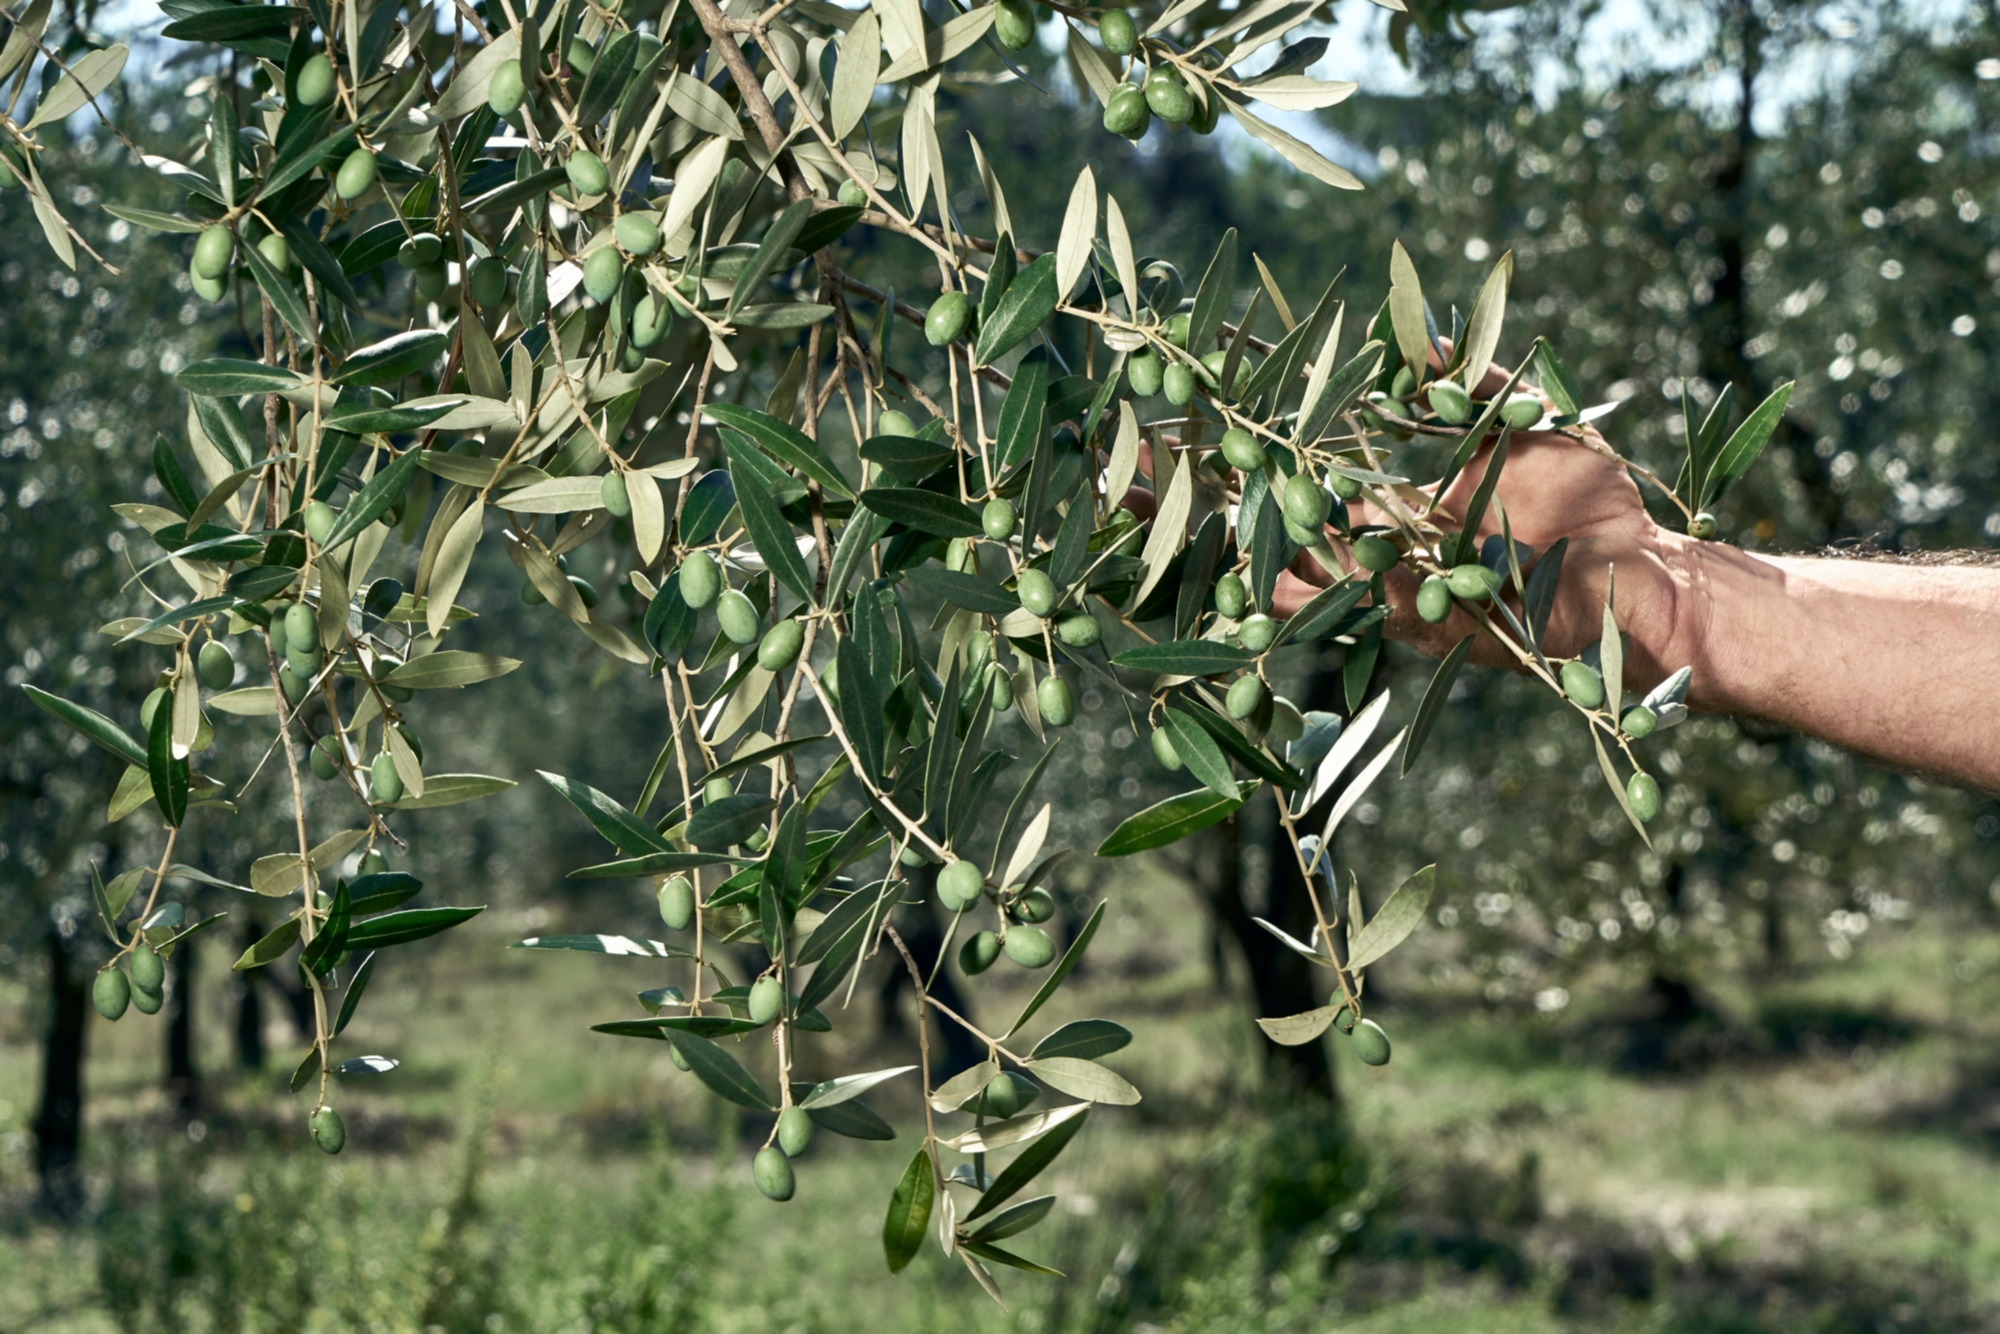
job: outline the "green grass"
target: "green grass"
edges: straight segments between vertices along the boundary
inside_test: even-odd
[[[1068,1272],[1060,1282],[1001,1271],[1011,1310],[1000,1312],[934,1244],[899,1278],[881,1265],[880,1218],[920,1120],[913,1083],[875,1100],[903,1132],[887,1146],[819,1137],[789,1207],[768,1204],[748,1184],[748,1157],[766,1126],[711,1099],[654,1044],[596,1037],[587,1024],[632,1013],[631,993],[664,980],[645,963],[501,950],[536,926],[493,914],[455,940],[381,970],[352,1048],[402,1058],[395,1074],[338,1088],[351,1148],[337,1160],[312,1152],[282,1074],[210,1083],[211,1109],[192,1133],[158,1092],[160,1022],[92,1023],[90,1080],[92,1223],[67,1231],[29,1221],[35,1043],[24,995],[0,995],[0,1088],[8,1091],[0,1163],[0,1330],[423,1329],[804,1331],[870,1329],[1272,1331],[1966,1329],[2000,1321],[2000,1189],[1991,1052],[1996,951],[1941,930],[1877,935],[1862,955],[1759,989],[1726,978],[1702,980],[1723,1013],[1705,1057],[1671,1074],[1626,1073],[1607,1056],[1632,990],[1611,977],[1556,1016],[1486,1008],[1425,985],[1422,952],[1383,977],[1395,1062],[1369,1071],[1335,1043],[1351,1133],[1322,1113],[1259,1102],[1258,1047],[1243,1010],[1199,968],[1201,919],[1184,890],[1151,881],[1120,889],[1091,959],[1046,1022],[1098,1013],[1128,1023],[1138,1040],[1112,1062],[1147,1093],[1137,1109],[1104,1109],[1047,1178],[1065,1201],[1018,1249]],[[902,1045],[876,1039],[875,991],[864,986],[839,1034],[810,1050],[811,1074],[902,1063]],[[226,1068],[220,955],[207,955],[201,1037],[207,1069]],[[1004,1019],[1027,995],[1026,980],[979,1003]]]

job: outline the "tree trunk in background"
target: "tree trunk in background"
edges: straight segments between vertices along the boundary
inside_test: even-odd
[[[50,1009],[44,1047],[43,1077],[39,1110],[34,1124],[40,1207],[65,1223],[79,1217],[84,1201],[80,1158],[83,1108],[83,1072],[90,972],[73,953],[80,933],[72,922],[68,931],[52,914],[47,931]]]
[[[194,1115],[200,1107],[200,1087],[195,1045],[194,1024],[195,996],[195,937],[189,937],[175,948],[171,962],[171,986],[168,1001],[167,1068],[165,1088],[177,1111],[184,1115]]]
[[[236,995],[235,1045],[237,1066],[241,1070],[253,1072],[262,1070],[266,1060],[261,996],[256,984],[257,972],[252,971],[235,974],[232,984]],[[261,927],[254,918],[245,917],[241,934],[241,944],[246,951],[262,935]]]

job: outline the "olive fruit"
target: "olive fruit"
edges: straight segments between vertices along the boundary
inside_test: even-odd
[[[275,269],[281,273],[287,272],[291,265],[291,254],[289,245],[285,237],[281,234],[274,232],[266,235],[259,240],[256,247],[260,255]]]
[[[1468,601],[1480,601],[1488,598],[1501,587],[1501,576],[1488,566],[1474,562],[1469,562],[1454,566],[1447,575],[1447,582],[1452,595]]]
[[[940,295],[927,312],[924,325],[925,338],[933,347],[943,347],[962,337],[970,325],[972,314],[971,304],[963,292],[949,291]]]
[[[1006,540],[1013,532],[1017,521],[1016,509],[1011,502],[1001,498],[996,498],[987,502],[982,511],[981,517],[982,529],[989,539],[997,542]]]
[[[1373,391],[1367,397],[1368,402],[1378,416],[1378,423],[1384,418],[1400,422],[1407,421],[1410,415],[1408,409],[1391,394],[1381,391]]]
[[[285,616],[286,643],[288,651],[317,643],[317,619],[313,608],[305,603],[294,603],[286,609]]]
[[[1023,608],[1036,617],[1045,617],[1056,607],[1059,594],[1054,582],[1045,571],[1033,567],[1022,571],[1018,578],[1016,591]]]
[[[495,115],[505,119],[521,106],[526,94],[525,80],[517,61],[507,61],[495,70],[488,87],[488,105]]]
[[[1101,626],[1088,612],[1079,612],[1062,619],[1057,626],[1057,636],[1065,645],[1075,648],[1087,648],[1097,644],[1101,637]]]
[[[1398,400],[1407,399],[1414,391],[1417,385],[1416,374],[1407,363],[1399,368],[1393,377],[1389,391],[1390,396]]]
[[[946,907],[954,911],[963,911],[978,903],[984,888],[984,876],[977,864],[969,860],[953,860],[938,873],[937,882],[939,898]]]
[[[803,643],[804,633],[798,621],[789,619],[777,622],[763,635],[757,650],[758,665],[768,672],[778,672],[789,666],[798,658]]]
[[[1504,403],[1499,414],[1500,421],[1506,426],[1516,429],[1524,429],[1532,426],[1542,418],[1543,406],[1541,401],[1535,394],[1515,394]]]
[[[1439,420],[1448,425],[1461,425],[1471,416],[1471,398],[1463,388],[1451,381],[1437,381],[1432,384],[1428,392],[1429,405]]]
[[[1012,679],[1001,664],[995,663],[988,667],[988,685],[991,707],[997,712],[1006,712],[1013,707],[1014,701]]]
[[[794,1172],[789,1159],[781,1149],[767,1146],[758,1150],[753,1160],[752,1169],[753,1180],[761,1193],[771,1200],[782,1202],[790,1200],[794,1196],[796,1182]]]
[[[1122,56],[1131,53],[1137,41],[1137,31],[1134,21],[1129,12],[1121,9],[1109,9],[1098,15],[1098,31],[1103,48],[1109,53]]]
[[[1230,716],[1238,720],[1248,719],[1264,701],[1265,687],[1261,678],[1247,674],[1237,678],[1230,686],[1225,697],[1225,706]]]
[[[650,256],[658,250],[662,239],[658,225],[649,217],[640,213],[624,213],[619,216],[614,227],[615,238],[619,246],[628,253],[636,257],[643,258]]]
[[[1139,87],[1129,84],[1122,84],[1113,92],[1103,112],[1102,123],[1105,130],[1135,141],[1144,136],[1150,124],[1152,111],[1144,91]]]
[[[1598,670],[1581,661],[1571,661],[1563,665],[1560,672],[1560,681],[1565,693],[1573,702],[1586,709],[1599,708],[1605,701],[1605,688],[1602,676]]]
[[[1429,575],[1420,584],[1415,600],[1418,613],[1423,620],[1433,624],[1441,623],[1451,615],[1452,603],[1450,589],[1446,579],[1438,575]]]
[[[1247,589],[1238,575],[1231,573],[1222,576],[1215,585],[1214,596],[1217,612],[1224,617],[1234,620],[1241,618],[1248,605]]]
[[[1359,481],[1341,472],[1329,468],[1325,483],[1336,499],[1346,503],[1360,497],[1362,488]]]
[[[447,265],[442,261],[416,269],[414,277],[414,290],[422,300],[433,301],[439,298],[448,286],[449,274]]]
[[[587,76],[594,67],[598,52],[580,35],[572,38],[565,52],[564,59],[576,75]]]
[[[673,313],[670,303],[649,291],[634,304],[631,319],[631,346],[643,349],[652,347],[672,329]]]
[[[1141,397],[1151,397],[1161,392],[1164,367],[1159,357],[1149,349],[1133,356],[1126,364],[1126,375],[1134,393]]]
[[[854,179],[842,180],[837,193],[838,203],[848,207],[866,207],[869,202],[865,189]]]
[[[1001,953],[1001,941],[997,934],[990,930],[978,932],[966,940],[960,948],[958,959],[961,970],[969,975],[978,975],[991,967]]]
[[[1075,694],[1068,682],[1058,675],[1050,675],[1038,683],[1036,692],[1037,704],[1042,720],[1050,726],[1063,727],[1074,721],[1076,710]]]
[[[908,415],[896,409],[886,409],[877,417],[877,434],[905,437],[913,437],[917,435],[917,427]]]
[[[1661,795],[1658,782],[1652,775],[1643,771],[1635,771],[1627,785],[1626,797],[1633,813],[1641,823],[1650,822],[1659,812]]]
[[[1003,1120],[1013,1116],[1020,1108],[1020,1096],[1018,1088],[1009,1074],[1003,1073],[994,1076],[983,1088],[978,1109],[983,1115]]]
[[[1364,1063],[1373,1066],[1387,1065],[1391,1056],[1391,1044],[1385,1032],[1372,1020],[1362,1019],[1350,1030],[1349,1035],[1354,1042],[1356,1054]]]
[[[1055,945],[1046,932],[1034,925],[1018,924],[1009,929],[1002,941],[1002,950],[1012,962],[1026,969],[1040,969],[1052,962],[1055,956]]]
[[[315,777],[321,781],[332,781],[339,773],[336,757],[336,743],[332,737],[326,736],[318,739],[312,746],[309,756],[310,767]]]
[[[1211,384],[1215,384],[1224,396],[1233,398],[1239,395],[1251,372],[1251,367],[1247,357],[1239,358],[1235,375],[1232,381],[1225,386],[1222,381],[1229,354],[1227,350],[1218,348],[1201,357],[1201,366]]]
[[[602,159],[593,152],[583,150],[571,154],[564,165],[570,185],[578,197],[601,195],[607,190],[609,183],[608,172]]]
[[[235,668],[233,656],[225,645],[215,640],[210,640],[202,646],[197,659],[197,671],[201,682],[211,690],[223,690],[233,683]]]
[[[748,1017],[753,1023],[762,1024],[768,1023],[777,1017],[782,1007],[783,993],[778,979],[770,974],[760,978],[750,987],[747,1002]]]
[[[1191,331],[1191,314],[1183,310],[1169,317],[1162,328],[1166,339],[1172,346],[1184,350],[1188,348]]]
[[[1365,534],[1355,539],[1352,546],[1354,561],[1363,569],[1375,573],[1384,573],[1396,567],[1400,559],[1400,554],[1395,546],[1386,539],[1374,534]]]
[[[1196,383],[1192,369],[1184,363],[1176,361],[1166,366],[1162,379],[1162,390],[1171,405],[1178,407],[1185,406],[1194,398]]]
[[[142,1014],[149,1015],[157,1014],[163,1006],[164,995],[162,990],[146,990],[133,985],[131,989],[132,1006]]]
[[[122,1017],[131,1001],[131,987],[124,973],[115,967],[109,967],[97,974],[92,986],[92,999],[94,1007],[106,1020],[115,1021]]]
[[[203,277],[211,279],[220,279],[227,273],[234,251],[235,238],[227,226],[212,224],[202,229],[195,246],[193,260],[193,271]]]
[[[360,197],[375,182],[377,166],[374,154],[365,148],[356,148],[349,153],[339,168],[335,180],[335,191],[342,200],[351,201]]]
[[[304,674],[298,673],[288,659],[279,667],[280,687],[289,703],[295,706],[300,705],[310,692],[311,684],[310,673]]]
[[[733,642],[740,645],[748,644],[758,637],[760,620],[755,607],[747,596],[739,590],[732,589],[721,593],[716,602],[716,616],[723,633]]]
[[[1276,638],[1280,624],[1273,618],[1261,612],[1251,615],[1243,620],[1238,630],[1238,637],[1242,647],[1252,652],[1261,654],[1269,649]]]
[[[1048,921],[1054,914],[1056,905],[1053,898],[1046,889],[1035,887],[1024,892],[1015,901],[1012,907],[1013,916],[1020,921],[1032,924],[1037,924]]]
[[[325,501],[314,499],[304,507],[303,516],[305,529],[315,544],[323,546],[333,530],[339,514]]]
[[[994,34],[1002,46],[1009,51],[1021,51],[1034,40],[1036,24],[1032,5],[1026,0],[999,0],[993,24]]]
[[[194,270],[191,263],[189,273],[190,283],[193,291],[205,300],[211,302],[220,302],[227,293],[227,278],[209,278]]]
[[[334,1108],[323,1106],[312,1114],[309,1120],[310,1133],[316,1145],[324,1152],[331,1155],[341,1153],[346,1141],[346,1130],[343,1119]]]
[[[1715,538],[1718,528],[1718,523],[1715,515],[1706,511],[1697,513],[1687,524],[1686,529],[1688,535],[1699,540],[1707,541]]]
[[[334,90],[334,69],[328,56],[322,52],[310,57],[299,69],[294,82],[295,95],[299,103],[307,107],[315,107],[327,102]]]
[[[1644,738],[1651,735],[1657,728],[1658,716],[1654,709],[1642,704],[1626,710],[1621,720],[1621,726],[1626,734],[1635,738]]]
[[[132,952],[129,964],[131,981],[135,990],[155,993],[159,993],[163,988],[165,972],[164,963],[150,946],[142,941]]]
[[[953,538],[947,545],[944,564],[947,569],[954,572],[966,572],[975,566],[973,544],[968,538]]]
[[[394,764],[392,756],[385,750],[377,755],[370,768],[370,788],[373,800],[377,804],[394,804],[403,794],[403,782]]]
[[[600,304],[608,303],[617,292],[623,276],[623,259],[615,247],[603,245],[588,256],[583,264],[583,287],[592,300]]]
[[[815,1127],[808,1113],[797,1105],[786,1108],[780,1115],[777,1127],[777,1142],[781,1150],[788,1158],[797,1157],[803,1154],[811,1144]]]
[[[419,269],[436,263],[443,257],[443,240],[437,233],[425,231],[416,233],[406,238],[399,247],[397,257],[399,263],[406,269]]]
[[[676,875],[667,879],[660,889],[658,896],[659,913],[664,924],[672,930],[684,930],[692,923],[696,905],[693,886],[686,876]]]
[[[507,271],[505,263],[497,257],[489,255],[472,262],[467,277],[467,290],[476,304],[482,308],[489,309],[499,305],[505,298]]]
[[[1224,432],[1220,445],[1222,456],[1234,467],[1247,473],[1259,471],[1264,467],[1267,457],[1263,448],[1249,431],[1240,427],[1233,427]]]
[[[698,610],[707,606],[716,599],[720,586],[720,573],[714,560],[707,552],[695,551],[688,554],[679,566],[679,589],[682,599],[690,608]]]
[[[1282,510],[1285,517],[1303,529],[1316,529],[1324,524],[1330,508],[1330,496],[1306,473],[1298,473],[1287,481],[1282,493]]]
[[[309,683],[311,678],[317,674],[322,661],[321,650],[317,644],[309,641],[302,644],[295,640],[289,643],[285,657],[285,664],[295,675]]]
[[[1185,123],[1194,113],[1194,99],[1182,76],[1170,66],[1161,65],[1154,68],[1145,80],[1144,91],[1147,103],[1152,112],[1171,124]]]
[[[600,501],[604,509],[614,517],[623,518],[631,515],[631,504],[628,486],[622,474],[614,470],[604,475],[600,484]]]

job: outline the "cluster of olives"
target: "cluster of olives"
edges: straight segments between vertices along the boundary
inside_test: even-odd
[[[1238,395],[1254,369],[1248,354],[1239,357],[1236,375],[1226,388],[1222,383],[1228,357],[1227,349],[1214,349],[1191,360],[1162,355],[1149,345],[1128,359],[1125,369],[1127,380],[1138,397],[1164,396],[1170,405],[1182,408],[1192,401],[1198,389],[1229,400]],[[1186,310],[1169,315],[1161,329],[1161,337],[1173,348],[1188,353],[1191,317]]]
[[[122,969],[115,961],[97,973],[92,990],[93,1005],[103,1018],[114,1022],[122,1017],[129,1005],[148,1015],[156,1014],[163,1007],[165,970],[163,959],[146,943],[141,941],[130,952]]]
[[[1423,388],[1428,410],[1414,403],[1419,385],[1412,367],[1405,365],[1397,371],[1388,389],[1369,392],[1361,417],[1370,428],[1403,434],[1411,424],[1428,419],[1447,426],[1461,426],[1470,421],[1479,405],[1467,390],[1450,379],[1433,380]],[[1511,394],[1499,408],[1498,419],[1502,425],[1518,430],[1533,426],[1543,416],[1544,404],[1537,394],[1523,392]]]
[[[970,976],[986,972],[1003,954],[1016,965],[1031,970],[1047,967],[1056,957],[1055,943],[1041,925],[1055,915],[1055,901],[1046,889],[1015,885],[996,892],[1004,923],[1001,931],[982,930],[969,937],[961,947],[958,958],[961,969]],[[963,913],[977,906],[986,894],[986,878],[977,865],[967,859],[954,859],[941,869],[936,880],[939,900],[952,913]]]

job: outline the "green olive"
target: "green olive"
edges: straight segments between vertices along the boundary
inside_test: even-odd
[[[1109,53],[1121,56],[1130,54],[1137,42],[1137,30],[1133,19],[1129,12],[1121,9],[1109,9],[1098,15],[1098,31],[1103,48]]]
[[[745,646],[758,638],[760,619],[755,606],[741,590],[731,589],[721,593],[716,602],[716,616],[723,633],[734,643]]]
[[[572,574],[567,576],[567,581],[576,591],[586,610],[594,609],[600,600],[599,592],[593,583],[582,576]]]
[[[316,499],[308,502],[303,511],[303,521],[308,534],[316,545],[324,546],[327,539],[332,533],[338,518],[338,512],[324,501]]]
[[[235,238],[229,228],[220,224],[212,224],[202,229],[195,246],[193,260],[193,271],[203,277],[213,280],[220,279],[227,273],[234,254]]]
[[[1140,87],[1126,83],[1118,86],[1107,102],[1102,118],[1103,128],[1111,133],[1133,140],[1143,137],[1150,125],[1152,111],[1145,93]]]
[[[1052,962],[1055,956],[1055,945],[1046,932],[1034,925],[1018,924],[1009,928],[1002,942],[1003,951],[1012,962],[1026,969],[1040,969]]]
[[[1564,663],[1559,674],[1564,693],[1578,705],[1586,709],[1596,709],[1604,703],[1606,697],[1603,677],[1598,670],[1580,660]]]
[[[285,625],[288,650],[303,644],[316,644],[318,631],[316,611],[307,603],[294,603],[285,612]]]
[[[1621,727],[1626,734],[1635,738],[1644,738],[1651,735],[1657,729],[1658,715],[1653,709],[1642,704],[1626,710],[1621,720]]]
[[[1687,523],[1686,530],[1689,536],[1703,541],[1714,540],[1718,530],[1717,517],[1712,513],[1703,511],[1698,513]]]
[[[1183,362],[1175,361],[1165,368],[1162,379],[1162,390],[1170,404],[1177,407],[1186,406],[1194,398],[1196,382],[1192,368]]]
[[[704,551],[695,551],[688,554],[679,567],[679,589],[682,599],[690,608],[698,610],[707,606],[716,599],[720,586],[720,576],[718,568],[712,557]]]
[[[1541,400],[1535,394],[1516,394],[1509,398],[1502,407],[1499,414],[1500,422],[1516,430],[1531,427],[1541,420],[1544,409]]]
[[[1265,686],[1262,680],[1255,675],[1245,674],[1237,678],[1230,686],[1225,697],[1225,707],[1231,717],[1240,720],[1247,719],[1263,704],[1265,697]]]
[[[940,295],[927,312],[924,325],[925,338],[933,347],[943,347],[956,341],[965,334],[971,323],[972,307],[964,292],[950,291]]]
[[[148,944],[141,942],[132,952],[129,963],[131,983],[136,990],[159,993],[164,986],[165,966],[159,955]]]
[[[760,1192],[773,1201],[789,1201],[795,1193],[796,1179],[789,1159],[781,1148],[766,1146],[758,1151],[753,1160],[753,1180]]]
[[[984,889],[985,877],[977,864],[967,859],[953,860],[938,873],[937,888],[940,900],[947,908],[955,912],[961,912],[975,905],[981,897]]]
[[[1017,513],[1012,503],[1002,498],[995,498],[986,502],[981,515],[982,529],[989,539],[996,542],[1006,541],[1012,534],[1017,524]]]
[[[1643,771],[1635,771],[1627,785],[1626,792],[1627,801],[1633,813],[1641,823],[1648,823],[1657,816],[1660,808],[1661,794],[1658,782],[1652,775]]]
[[[600,501],[604,509],[616,518],[630,517],[631,503],[628,486],[622,473],[614,470],[604,475],[600,484]]]
[[[777,1017],[782,1007],[783,991],[777,978],[770,974],[756,980],[750,988],[747,1003],[748,1016],[752,1023],[763,1024],[769,1023]]]
[[[614,232],[618,245],[629,254],[641,258],[649,257],[658,250],[662,240],[658,224],[642,213],[625,213],[620,215],[614,227]]]
[[[1174,313],[1167,319],[1163,327],[1163,334],[1170,345],[1181,350],[1188,350],[1191,333],[1191,314],[1185,311]]]
[[[1417,385],[1416,375],[1411,367],[1406,364],[1399,368],[1392,379],[1389,394],[1397,400],[1407,400],[1414,391]]]
[[[1385,1032],[1372,1020],[1362,1019],[1350,1030],[1349,1035],[1355,1046],[1356,1055],[1366,1064],[1373,1066],[1383,1066],[1389,1062],[1391,1055],[1391,1044]]]
[[[986,971],[997,961],[1002,949],[1000,939],[995,932],[988,930],[978,932],[966,940],[960,948],[958,959],[961,970],[969,975],[977,975]]]
[[[488,105],[493,112],[502,119],[509,117],[521,106],[526,94],[525,80],[518,62],[510,60],[504,63],[494,72],[488,86]]]
[[[1006,712],[1014,706],[1012,679],[1001,664],[995,663],[988,668],[988,684],[990,703],[995,712]]]
[[[1065,727],[1074,721],[1076,710],[1075,696],[1068,682],[1059,676],[1051,674],[1038,683],[1036,694],[1038,708],[1043,722],[1054,727]]]
[[[333,781],[339,774],[338,755],[338,743],[330,736],[323,736],[314,743],[309,754],[309,764],[314,776],[322,782]]]
[[[299,103],[307,107],[316,107],[326,102],[334,94],[335,74],[330,58],[323,52],[312,55],[300,68],[294,81],[295,94]]]
[[[358,198],[372,186],[376,178],[377,164],[374,154],[365,148],[356,148],[349,153],[338,170],[335,180],[336,193],[342,199],[350,202]]]
[[[1248,606],[1248,592],[1241,578],[1233,572],[1222,576],[1217,582],[1213,590],[1217,613],[1231,620],[1240,620]]]
[[[1262,471],[1267,459],[1267,455],[1252,433],[1242,427],[1232,427],[1225,432],[1220,443],[1221,454],[1232,466],[1246,473]]]
[[[1502,586],[1501,576],[1489,567],[1475,562],[1467,562],[1453,567],[1446,576],[1450,591],[1455,597],[1467,601],[1480,601],[1488,599]]]
[[[1126,375],[1134,394],[1140,397],[1151,397],[1161,392],[1164,367],[1159,357],[1149,349],[1136,353],[1126,364]]]
[[[212,690],[224,690],[234,682],[235,662],[229,649],[218,641],[210,640],[203,644],[197,659],[197,672],[203,685]]]
[[[1048,921],[1054,914],[1056,905],[1053,898],[1046,889],[1036,887],[1027,890],[1016,899],[1012,907],[1013,916],[1020,921],[1032,924],[1037,924]]]
[[[400,799],[405,787],[388,751],[382,751],[373,761],[370,771],[371,780],[370,787],[374,804],[383,805],[393,804]]]
[[[673,325],[673,311],[669,302],[648,290],[633,306],[631,321],[631,345],[641,349],[651,348],[670,332]]]
[[[289,271],[292,260],[289,244],[282,234],[274,232],[266,235],[258,241],[256,248],[261,256],[275,269],[281,274]]]
[[[1449,584],[1443,576],[1429,575],[1420,584],[1416,597],[1416,608],[1422,620],[1434,624],[1441,623],[1451,615],[1452,602]]]
[[[658,900],[659,911],[664,924],[672,930],[684,930],[692,923],[696,909],[696,899],[692,884],[685,875],[676,875],[667,879],[659,891]]]
[[[994,35],[1003,47],[1010,51],[1022,51],[1035,39],[1036,23],[1032,5],[1026,0],[998,0],[993,23]]]
[[[794,1158],[803,1154],[812,1142],[815,1126],[808,1113],[799,1106],[794,1105],[785,1109],[780,1115],[777,1128],[777,1144],[787,1158]]]
[[[1155,67],[1145,80],[1144,92],[1150,111],[1171,124],[1182,124],[1189,120],[1195,109],[1193,97],[1180,73],[1170,66],[1163,65]]]
[[[869,203],[867,192],[860,183],[852,179],[842,180],[837,193],[838,203],[848,207],[866,207]]]
[[[1352,546],[1353,555],[1357,566],[1373,573],[1384,573],[1395,568],[1400,560],[1400,554],[1395,546],[1388,540],[1375,534],[1365,534],[1355,539]]]
[[[983,1088],[978,1109],[983,1115],[1003,1120],[1012,1117],[1019,1110],[1020,1104],[1019,1090],[1010,1074],[1002,1073],[994,1076]]]
[[[734,795],[734,786],[731,779],[726,776],[717,776],[705,780],[702,796],[703,804],[712,804]]]
[[[1471,400],[1465,389],[1450,381],[1436,381],[1429,387],[1428,398],[1430,407],[1440,421],[1448,425],[1461,425],[1471,416]]]
[[[566,174],[573,190],[579,198],[600,195],[607,191],[609,184],[608,171],[603,161],[596,153],[585,150],[572,153],[565,163]]]
[[[300,705],[311,691],[311,673],[301,674],[294,669],[289,660],[280,665],[279,673],[281,689],[289,703],[295,706]]]
[[[1362,492],[1362,486],[1360,482],[1342,472],[1329,468],[1326,477],[1326,485],[1338,501],[1349,502],[1359,498]]]
[[[1260,612],[1254,613],[1243,620],[1238,629],[1238,639],[1242,646],[1251,652],[1260,654],[1268,650],[1275,641],[1280,625],[1274,618]]]
[[[908,415],[896,409],[886,409],[877,417],[877,435],[915,437],[919,430]]]
[[[1075,648],[1087,648],[1095,645],[1101,640],[1101,626],[1088,612],[1079,612],[1061,619],[1057,627],[1057,636],[1065,645]]]
[[[399,247],[397,256],[398,262],[403,268],[415,270],[436,264],[443,256],[444,248],[442,238],[434,232],[425,231],[416,233],[406,238]]]
[[[107,967],[96,975],[92,989],[92,1004],[104,1019],[114,1022],[123,1016],[131,1001],[131,987],[124,973],[115,967]]]
[[[1283,490],[1282,510],[1285,517],[1302,529],[1315,530],[1324,524],[1330,509],[1330,498],[1327,492],[1308,475],[1300,473],[1290,477]]]
[[[624,275],[623,258],[614,246],[601,246],[586,257],[583,267],[583,287],[592,300],[600,304],[608,303],[617,292]]]
[[[1151,733],[1151,745],[1157,759],[1170,771],[1179,772],[1183,767],[1183,763],[1174,746],[1171,736],[1165,727],[1157,727]]]
[[[1051,577],[1042,569],[1030,568],[1022,571],[1017,580],[1017,594],[1023,608],[1034,616],[1045,617],[1054,610],[1060,595]]]
[[[331,1107],[323,1106],[312,1114],[309,1120],[310,1133],[316,1145],[325,1153],[332,1155],[340,1153],[344,1147],[347,1134],[343,1119],[337,1111]]]
[[[764,670],[775,673],[788,667],[797,660],[803,644],[804,634],[803,628],[798,621],[789,619],[775,623],[762,637],[757,652],[757,662]]]

